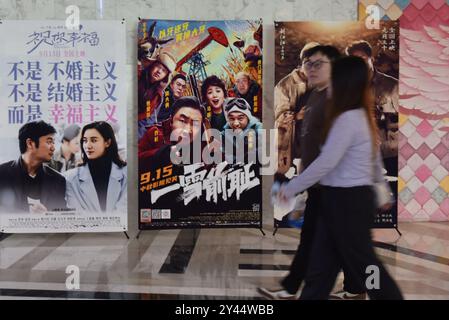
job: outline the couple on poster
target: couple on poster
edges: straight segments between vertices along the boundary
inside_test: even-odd
[[[69,210],[92,213],[99,212],[106,213],[118,211],[127,211],[127,180],[126,163],[119,157],[117,142],[111,125],[106,122],[96,122],[85,125],[82,129],[79,143],[81,147],[81,161],[77,167],[69,168],[62,175],[50,166],[58,163],[55,152],[55,128],[44,121],[33,121],[22,126],[18,134],[20,157],[16,160],[9,161],[0,165],[0,208],[2,213],[37,213],[44,214],[51,211],[58,212]]]

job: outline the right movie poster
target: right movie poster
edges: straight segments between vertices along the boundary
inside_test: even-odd
[[[321,122],[318,115],[309,121],[315,122],[304,126],[303,122],[314,106],[321,104],[315,99],[309,102],[310,93],[316,89],[314,84],[317,79],[307,79],[319,76],[320,63],[315,63],[306,70],[303,63],[305,51],[319,45],[330,45],[336,47],[342,55],[354,55],[364,58],[371,70],[371,82],[375,100],[375,114],[380,137],[385,177],[389,182],[396,200],[397,198],[398,154],[398,85],[399,63],[399,23],[395,21],[380,21],[379,26],[367,26],[363,20],[359,22],[275,22],[275,92],[274,101],[275,125],[278,130],[278,167],[275,180],[280,181],[294,177],[302,170],[302,165],[311,161],[314,153],[319,153],[320,142],[309,138],[308,128],[314,128],[318,130],[324,121],[324,113]],[[274,207],[275,227],[301,226],[301,215],[305,206],[303,196],[298,196],[297,201],[288,208]],[[390,211],[384,212],[379,211],[373,219],[373,228],[391,228],[397,226],[397,208],[395,204]],[[310,75],[309,69],[314,69],[316,74]]]

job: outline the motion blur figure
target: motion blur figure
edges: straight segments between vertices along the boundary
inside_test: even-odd
[[[374,183],[382,183],[389,188],[382,174],[382,163],[369,83],[369,73],[368,66],[362,58],[351,56],[332,61],[331,76],[331,84],[328,88],[328,95],[331,99],[326,116],[323,139],[324,143],[319,156],[298,176],[280,188],[279,197],[281,201],[293,197],[318,182],[322,187],[322,207],[317,222],[306,278],[306,283],[299,299],[328,299],[339,272],[343,268],[346,276],[361,287],[365,286],[370,299],[402,299],[402,295],[398,287],[376,256],[372,242],[370,228],[376,208],[373,187]],[[377,269],[378,285],[367,285],[367,270]],[[381,205],[381,209],[388,210],[391,206],[391,201]]]

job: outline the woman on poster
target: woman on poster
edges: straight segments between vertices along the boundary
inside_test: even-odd
[[[78,211],[89,212],[101,212],[106,213],[117,212],[126,212],[127,208],[127,172],[126,163],[119,157],[117,142],[111,125],[103,121],[91,123],[83,127],[81,134],[82,156],[82,162],[77,168],[67,171],[65,175],[66,179],[66,200],[69,208],[73,208]]]
[[[203,83],[201,89],[201,93],[204,104],[205,102],[206,108],[207,117],[210,121],[211,127],[220,131],[223,131],[224,127],[227,123],[223,107],[225,99],[229,96],[228,95],[224,82],[216,76],[213,75],[206,78]]]

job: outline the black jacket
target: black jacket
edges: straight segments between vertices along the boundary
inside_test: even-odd
[[[299,144],[301,159],[301,165],[304,171],[319,155],[322,142],[322,133],[324,129],[324,124],[327,99],[326,90],[317,91],[316,89],[311,91],[305,104],[305,111],[301,126],[301,136]]]
[[[24,189],[25,178],[27,173],[23,166],[21,158],[7,162],[0,165],[0,213],[14,213],[29,212],[29,208],[27,198]],[[56,171],[46,165],[42,165],[41,169],[41,195],[40,202],[50,211],[66,209],[65,193],[66,189],[66,185],[65,178]]]

